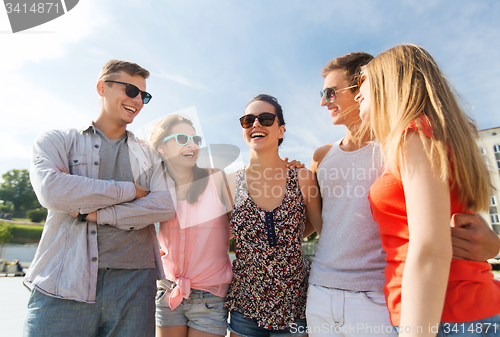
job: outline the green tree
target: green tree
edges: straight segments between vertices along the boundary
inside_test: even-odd
[[[13,210],[13,204],[10,202],[6,202],[2,200],[0,200],[0,213],[11,213]]]
[[[28,210],[26,213],[27,217],[33,222],[40,222],[46,219],[47,215],[47,211],[45,208],[41,207],[37,209]]]
[[[41,207],[37,199],[30,182],[28,170],[24,169],[23,170],[13,169],[2,175],[3,181],[0,185],[0,199],[5,203],[11,202],[14,207],[14,212],[17,215],[24,213],[24,211]]]
[[[10,224],[4,223],[0,223],[0,244],[5,243],[9,243],[13,236],[11,232],[12,227]]]

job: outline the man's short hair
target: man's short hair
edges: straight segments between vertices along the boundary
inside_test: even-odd
[[[344,77],[349,83],[351,86],[355,86],[357,82],[358,75],[362,66],[366,65],[368,63],[373,59],[372,55],[362,52],[354,52],[336,58],[328,62],[326,66],[322,69],[321,73],[324,78],[331,72],[338,69],[342,70]],[[350,90],[354,92],[359,88],[355,87]]]
[[[131,76],[135,76],[138,75],[146,79],[148,78],[150,74],[149,71],[143,68],[137,64],[129,62],[117,60],[109,60],[104,66],[101,71],[99,75],[98,80],[106,79],[111,79],[115,76],[112,76],[122,71],[126,73]]]

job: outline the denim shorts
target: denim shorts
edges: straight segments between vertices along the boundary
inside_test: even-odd
[[[243,337],[280,337],[293,336],[295,337],[307,335],[307,324],[305,319],[297,319],[295,324],[291,327],[284,330],[271,330],[263,328],[260,328],[255,320],[247,318],[237,311],[231,311],[230,316],[230,322],[228,327],[229,331],[237,334]]]
[[[224,298],[217,296],[205,291],[192,289],[189,298],[184,300],[173,310],[170,309],[169,302],[170,290],[167,290],[159,288],[156,297],[156,325],[160,327],[168,327],[186,325],[191,328],[204,332],[219,335],[225,335],[227,331],[227,322],[228,312],[224,305]]]

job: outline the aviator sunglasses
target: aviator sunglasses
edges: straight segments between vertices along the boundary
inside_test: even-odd
[[[332,87],[328,87],[326,88],[322,91],[320,91],[321,97],[322,95],[325,99],[326,100],[331,103],[334,103],[336,99],[336,95],[337,91],[340,91],[353,88],[358,86],[359,85],[354,85],[344,88],[340,89],[336,89]]]
[[[277,116],[274,114],[267,112],[265,112],[257,116],[251,114],[245,115],[243,116],[239,119],[242,127],[246,129],[251,127],[254,123],[256,118],[262,126],[268,127],[273,125],[275,120]]]
[[[177,133],[166,137],[162,141],[165,142],[175,137],[175,139],[177,144],[182,146],[188,144],[189,140],[191,139],[195,145],[199,147],[202,143],[203,137],[198,135],[189,135],[181,133]]]
[[[365,81],[366,77],[365,73],[366,72],[362,71],[358,74],[357,82],[357,86],[360,88],[363,82]]]
[[[151,99],[152,95],[147,92],[141,90],[133,84],[122,82],[110,80],[106,80],[105,82],[108,82],[121,84],[126,85],[125,91],[128,97],[133,98],[137,97],[137,96],[140,92],[142,100],[143,104],[147,104]]]

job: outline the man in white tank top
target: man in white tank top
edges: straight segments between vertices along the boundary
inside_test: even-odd
[[[359,52],[345,55],[330,61],[322,71],[324,86],[320,104],[328,109],[334,125],[343,125],[347,128],[345,137],[335,143],[322,146],[315,151],[311,164],[311,170],[316,173],[323,200],[323,225],[316,254],[312,264],[307,303],[307,315],[308,331],[310,336],[342,335],[347,336],[397,336],[390,322],[382,288],[384,283],[385,253],[382,248],[377,223],[373,220],[368,199],[368,189],[381,173],[383,166],[380,155],[378,144],[371,139],[369,134],[359,135],[360,124],[359,107],[354,98],[358,91],[356,83],[360,67],[368,63],[373,57],[368,54]],[[455,215],[452,231],[454,256],[474,260],[483,261],[496,255],[500,248],[500,238],[475,215]]]

